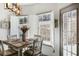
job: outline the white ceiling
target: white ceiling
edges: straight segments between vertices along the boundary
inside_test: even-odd
[[[37,3],[35,3],[19,3],[19,5],[33,5]]]

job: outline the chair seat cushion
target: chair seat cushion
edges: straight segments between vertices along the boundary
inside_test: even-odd
[[[24,50],[24,55],[31,56],[32,56],[33,52],[32,50],[26,50],[25,52]]]
[[[26,50],[24,53],[24,55],[30,56],[39,54],[40,52],[40,50],[39,49],[35,49],[33,53],[33,49],[28,49],[30,50]]]

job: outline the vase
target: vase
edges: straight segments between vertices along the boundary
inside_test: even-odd
[[[29,28],[26,26],[22,26],[21,29],[22,33],[23,31],[22,37],[22,41],[26,41],[26,32],[27,32]]]

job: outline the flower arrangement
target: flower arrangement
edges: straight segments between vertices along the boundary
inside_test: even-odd
[[[26,40],[25,35],[26,31],[30,30],[28,29],[30,28],[26,25],[28,24],[23,24],[20,26],[20,30],[21,29],[23,33],[22,40],[25,41]]]

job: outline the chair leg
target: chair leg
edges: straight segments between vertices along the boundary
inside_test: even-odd
[[[18,48],[18,56],[20,56],[20,50]]]
[[[22,48],[22,56],[24,56],[23,52],[24,50]]]
[[[24,56],[23,52],[22,51],[22,56]]]
[[[42,56],[42,52],[40,52],[40,56]]]

